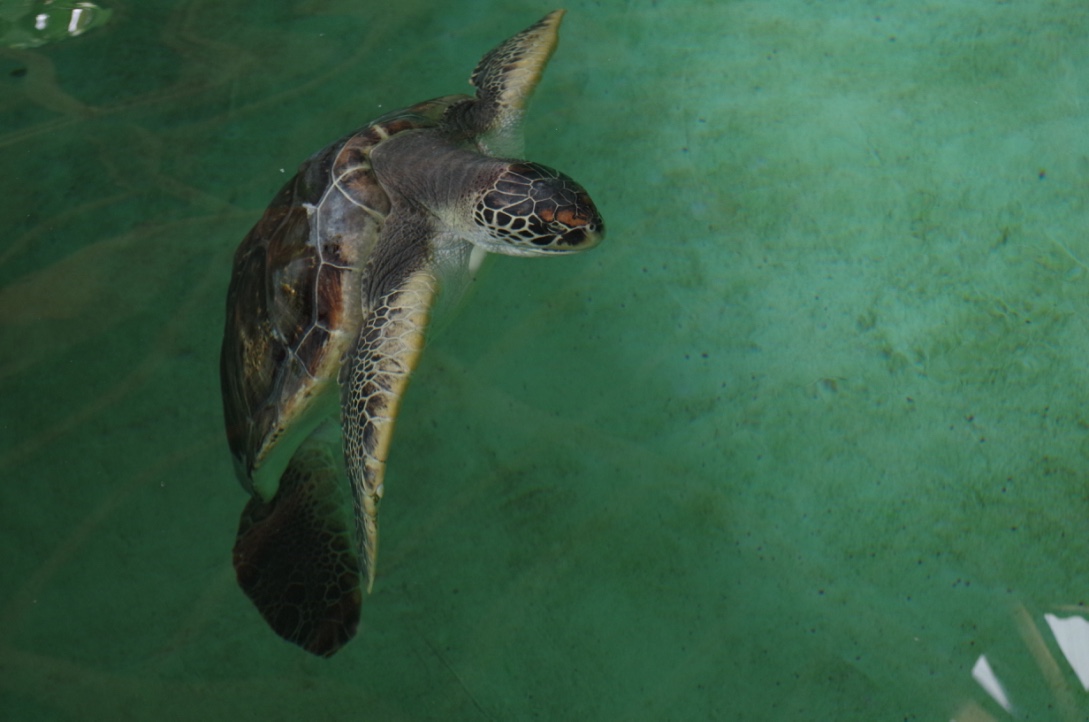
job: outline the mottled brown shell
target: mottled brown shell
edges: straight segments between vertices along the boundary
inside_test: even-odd
[[[276,446],[286,436],[298,436],[290,448],[337,408],[338,396],[324,393],[334,387],[342,359],[356,337],[360,322],[359,292],[362,269],[377,240],[383,220],[389,210],[389,200],[370,168],[369,153],[386,138],[409,129],[435,127],[448,107],[467,98],[463,96],[446,96],[386,115],[318,152],[300,166],[298,173],[286,183],[236,251],[227,302],[227,321],[221,360],[221,376],[228,441],[241,478],[251,491],[268,501],[275,493],[281,471],[294,448],[275,455]],[[283,459],[264,468],[272,455]]]

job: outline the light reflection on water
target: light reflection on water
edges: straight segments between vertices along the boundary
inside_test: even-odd
[[[105,25],[112,17],[112,10],[89,2],[68,2],[61,0],[6,0],[0,7],[0,47],[19,48],[31,48],[79,36],[90,30]]]

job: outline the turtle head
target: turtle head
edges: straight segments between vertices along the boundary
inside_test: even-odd
[[[572,253],[593,247],[602,240],[604,232],[603,221],[587,192],[571,178],[549,167],[526,161],[508,161],[500,164],[499,171],[490,184],[473,198],[472,218],[476,231],[470,239],[485,250],[510,255],[539,255]]]
[[[379,143],[370,153],[371,166],[379,182],[398,204],[403,200],[405,213],[420,207],[440,222],[436,231],[444,230],[486,251],[516,256],[572,253],[590,248],[602,241],[604,224],[588,193],[576,181],[553,169],[530,161],[493,158],[446,138],[441,131],[405,131]]]

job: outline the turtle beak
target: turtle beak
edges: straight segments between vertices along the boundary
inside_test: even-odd
[[[583,191],[577,195],[575,203],[557,208],[552,214],[543,208],[542,215],[553,215],[552,219],[547,221],[548,228],[556,233],[552,242],[548,246],[548,250],[561,253],[582,251],[598,245],[604,239],[604,222],[588,194]]]

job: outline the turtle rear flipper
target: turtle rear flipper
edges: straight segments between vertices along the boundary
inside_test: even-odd
[[[281,478],[277,495],[267,503],[253,497],[243,511],[233,554],[238,583],[276,634],[316,655],[330,657],[354,636],[359,623],[361,600],[359,556],[352,535],[352,513],[342,471],[334,456],[340,450],[319,439],[318,432],[300,446]]]

